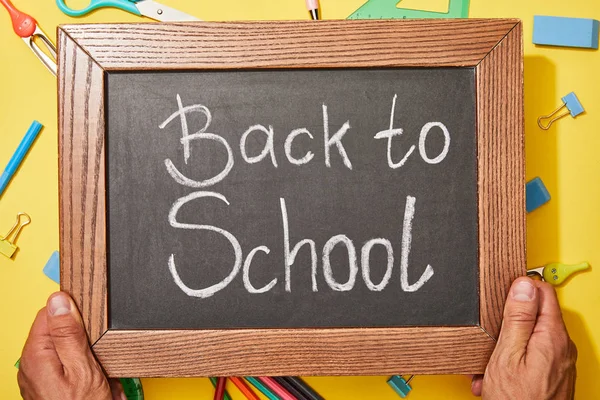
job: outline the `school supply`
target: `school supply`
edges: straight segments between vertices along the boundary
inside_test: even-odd
[[[405,380],[402,376],[398,375],[391,377],[387,382],[390,386],[401,398],[405,398],[412,390],[410,383],[414,377],[414,375],[407,380]]]
[[[136,15],[145,16],[151,19],[164,22],[173,21],[200,21],[199,19],[176,9],[163,5],[152,0],[91,0],[87,7],[78,10],[73,9],[66,5],[65,0],[56,0],[58,8],[65,14],[72,17],[79,17],[87,14],[95,10],[105,8],[116,8]]]
[[[599,31],[599,21],[594,19],[560,17],[536,15],[534,18],[533,43],[539,45],[571,47],[598,49]]]
[[[242,378],[236,377],[230,377],[229,379],[233,382],[236,387],[241,391],[248,400],[260,400],[260,399],[252,390],[248,385]]]
[[[1,254],[10,259],[12,259],[18,249],[16,242],[20,233],[21,233],[23,227],[31,223],[31,219],[29,215],[21,212],[17,214],[17,219],[14,225],[4,237],[0,237],[0,254]]]
[[[313,20],[318,20],[320,19],[319,12],[319,0],[305,0],[307,9],[309,12]]]
[[[224,398],[224,393],[227,380],[227,378],[223,377],[219,377],[217,380],[217,385],[215,389],[214,400],[223,400]]]
[[[349,16],[348,19],[390,19],[423,18],[468,18],[470,0],[449,0],[449,7],[447,13],[407,9],[397,7],[399,0],[369,0],[362,6]]]
[[[291,395],[296,399],[299,400],[311,400],[310,398],[306,397],[303,393],[299,391],[292,385],[287,381],[286,381],[284,377],[273,377],[272,379],[277,383]]]
[[[283,379],[293,386],[301,393],[310,400],[323,400],[325,399],[321,396],[311,387],[303,380],[299,377],[283,377]]]
[[[559,107],[549,115],[538,117],[538,126],[544,130],[548,130],[554,122],[570,114],[574,118],[581,114],[585,111],[581,103],[574,92],[572,92],[562,98],[563,105]],[[558,116],[554,117],[562,108],[567,108],[568,111]],[[545,125],[543,121],[547,120],[550,119],[550,123],[546,124]]]
[[[144,400],[144,394],[142,384],[140,378],[119,378],[121,383],[125,394],[128,400]]]
[[[551,197],[547,189],[542,180],[538,176],[526,184],[526,208],[527,214],[535,210],[550,201]]]
[[[217,378],[213,377],[210,377],[209,379],[216,390],[217,387]],[[232,400],[227,390],[225,390],[223,395],[223,399],[226,400]]]
[[[260,392],[269,400],[281,400],[271,389],[264,384],[258,379],[254,377],[246,377],[245,379]]]
[[[43,273],[49,278],[58,284],[60,284],[60,267],[59,252],[55,250],[52,254],[43,269]]]
[[[274,393],[282,400],[298,400],[288,392],[276,382],[273,378],[269,377],[258,377],[258,379]],[[299,399],[302,400],[304,399]]]
[[[590,263],[585,262],[574,265],[567,265],[559,263],[554,263],[541,267],[528,270],[527,275],[535,277],[536,276],[542,278],[542,280],[547,282],[555,286],[562,284],[567,278],[576,273],[590,268]]]
[[[22,38],[25,43],[45,66],[56,76],[57,72],[56,59],[56,47],[39,26],[34,18],[16,9],[9,0],[0,0],[0,2],[7,10],[10,16],[15,34]],[[45,46],[47,50],[53,58],[49,57],[34,41],[37,37]]]
[[[42,125],[37,121],[33,121],[33,122],[20,143],[15,152],[9,161],[4,171],[0,177],[0,197],[10,181],[15,174],[42,128]]]

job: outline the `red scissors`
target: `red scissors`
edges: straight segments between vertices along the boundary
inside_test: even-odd
[[[56,60],[56,47],[48,37],[41,29],[34,18],[16,9],[9,0],[0,0],[0,3],[6,8],[10,15],[12,22],[14,32],[21,38],[47,68],[56,76],[57,71]],[[44,52],[33,40],[38,37],[46,47],[53,59]]]

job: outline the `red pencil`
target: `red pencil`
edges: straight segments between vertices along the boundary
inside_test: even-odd
[[[224,396],[224,392],[225,390],[227,378],[221,377],[219,377],[215,391],[214,400],[223,400]]]
[[[260,399],[251,389],[244,381],[243,379],[236,377],[231,377],[230,379],[236,386],[246,397],[249,400],[260,400]]]

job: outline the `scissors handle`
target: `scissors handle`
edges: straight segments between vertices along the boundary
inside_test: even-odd
[[[82,9],[76,10],[71,8],[66,5],[65,0],[56,0],[56,3],[59,9],[65,14],[72,17],[79,17],[87,14],[97,9],[104,8],[117,8],[131,13],[137,15],[142,15],[135,4],[138,0],[134,1],[124,0],[91,0],[89,5]]]

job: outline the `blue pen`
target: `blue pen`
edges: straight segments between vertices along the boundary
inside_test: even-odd
[[[1,197],[6,187],[16,172],[38,135],[43,126],[38,121],[34,121],[31,125],[9,162],[4,171],[0,177],[0,195]]]
[[[253,377],[246,377],[246,380],[250,383],[258,390],[270,400],[280,400],[280,397],[275,394],[268,388],[264,385],[257,379]]]

